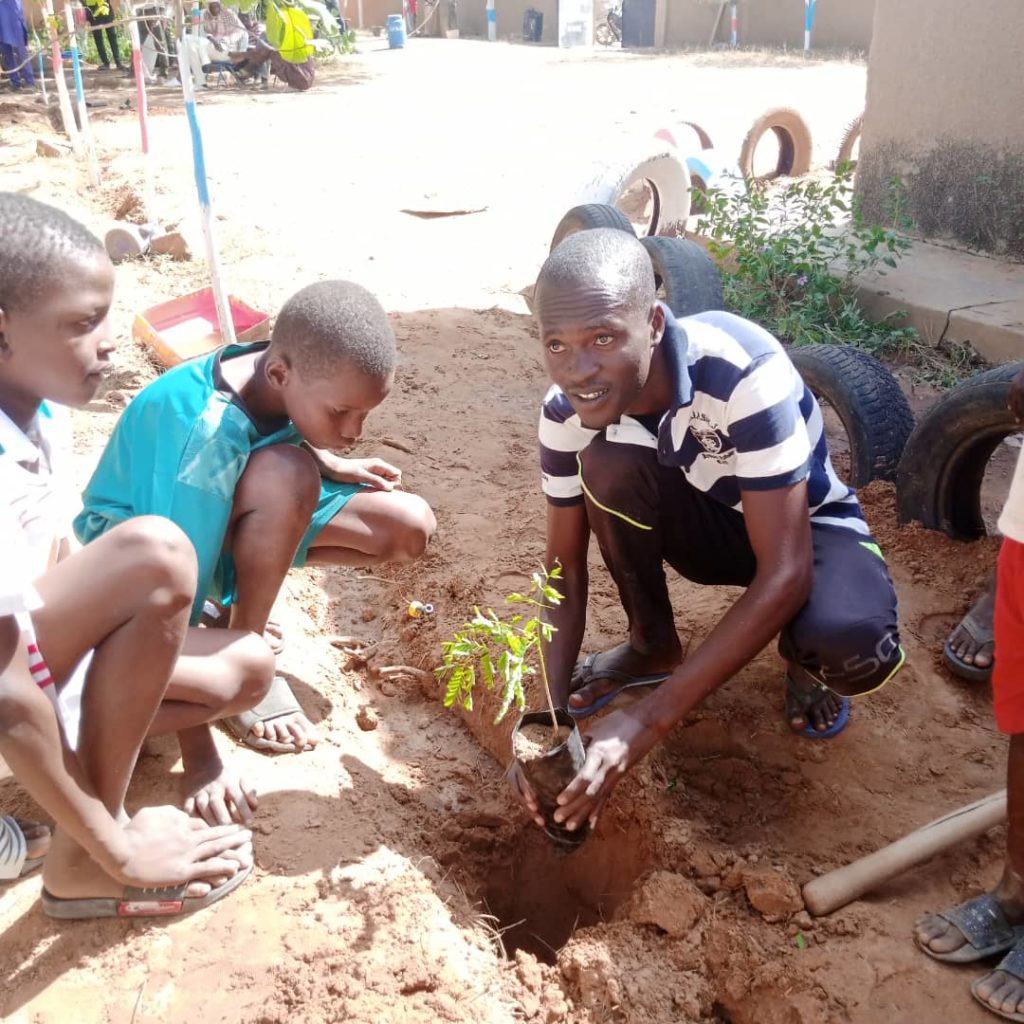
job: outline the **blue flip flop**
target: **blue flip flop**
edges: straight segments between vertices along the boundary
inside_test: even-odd
[[[819,731],[810,723],[794,734],[810,739],[825,740],[833,738],[845,729],[849,723],[850,713],[850,702],[848,698],[842,696],[839,712],[834,722],[827,729]],[[809,692],[798,690],[788,673],[786,679],[787,696],[791,697],[803,711],[819,700],[822,692],[830,692],[826,687],[819,685],[819,689]],[[789,710],[788,705],[786,711],[788,716]]]
[[[568,712],[573,718],[580,720],[591,716],[606,707],[625,691],[632,688],[657,685],[669,678],[672,672],[658,673],[647,675],[635,675],[611,669],[603,671],[599,674],[594,673],[594,666],[598,653],[593,653],[586,656],[578,674],[579,682],[578,688],[587,685],[596,678],[609,680],[619,684],[585,707],[575,708],[569,703]]]

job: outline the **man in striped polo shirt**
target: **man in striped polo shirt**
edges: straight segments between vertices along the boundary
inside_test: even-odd
[[[656,298],[652,269],[645,249],[625,232],[598,229],[569,236],[546,261],[538,280],[534,301],[546,366],[554,384],[544,400],[540,422],[541,477],[548,503],[547,564],[562,563],[564,600],[549,616],[557,630],[545,653],[555,701],[579,718],[595,712],[628,687],[660,685],[628,710],[616,710],[590,729],[586,766],[561,797],[556,820],[577,828],[595,816],[616,782],[707,695],[737,673],[777,634],[786,669],[786,711],[792,730],[812,738],[829,738],[846,726],[850,696],[871,692],[887,682],[902,664],[894,587],[853,492],[838,479],[829,461],[820,409],[778,341],[760,327],[731,314],[716,311],[678,320]],[[698,649],[682,659],[663,563],[695,583],[746,587]],[[593,532],[629,619],[628,642],[577,662],[586,622],[588,545]],[[541,824],[529,787],[517,776],[513,781]]]

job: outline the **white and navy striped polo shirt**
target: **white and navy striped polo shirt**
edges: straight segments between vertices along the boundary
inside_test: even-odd
[[[608,441],[636,444],[656,449],[661,464],[680,467],[692,485],[728,507],[742,511],[742,490],[774,490],[806,479],[810,514],[814,522],[844,527],[868,535],[854,492],[839,480],[829,459],[820,407],[778,341],[760,326],[725,311],[712,311],[676,320],[666,307],[666,329],[661,343],[673,382],[673,403],[657,426],[657,437],[640,421],[626,415],[605,430]],[[542,486],[549,503],[569,506],[583,501],[577,456],[598,432],[584,427],[561,388],[553,386],[544,399],[539,428]]]

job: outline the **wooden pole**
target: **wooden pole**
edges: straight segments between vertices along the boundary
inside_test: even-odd
[[[728,0],[723,0],[720,4],[714,24],[709,37],[708,46],[709,48],[713,47],[718,31]]]
[[[144,218],[147,223],[155,223],[154,204],[154,187],[148,128],[148,106],[143,62],[138,24],[129,5],[125,3],[123,8],[128,21],[128,30],[132,53],[132,63],[136,88],[138,113],[143,159],[144,189]]]
[[[812,880],[803,887],[803,896],[807,909],[816,916],[824,915],[842,907],[894,877],[956,844],[975,837],[1006,820],[1007,815],[1006,790],[1002,790],[956,810],[927,824],[885,847],[854,862]]]
[[[52,0],[44,0],[43,9],[51,46],[51,59],[62,124],[76,154],[80,159],[83,155],[82,141],[75,120],[65,79],[60,44],[57,31],[57,23]]]
[[[100,173],[95,144],[91,129],[85,96],[73,9],[70,3],[65,3],[65,20],[69,35],[69,44],[72,57],[72,63],[79,122],[87,162],[90,185],[95,188],[100,184]]]

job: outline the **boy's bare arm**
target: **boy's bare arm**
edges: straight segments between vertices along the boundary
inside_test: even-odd
[[[125,884],[151,887],[232,873],[238,864],[219,855],[248,841],[251,834],[234,826],[212,828],[174,808],[148,808],[124,823],[117,822],[93,792],[73,752],[67,749],[52,705],[31,677],[27,654],[13,616],[0,618],[0,666],[10,646],[14,650],[0,674],[0,753],[27,792],[67,831],[109,875]]]
[[[390,491],[401,487],[401,470],[379,458],[353,459],[345,458],[323,449],[317,448],[304,441],[302,446],[313,457],[322,476],[335,482],[361,484],[376,490]]]

